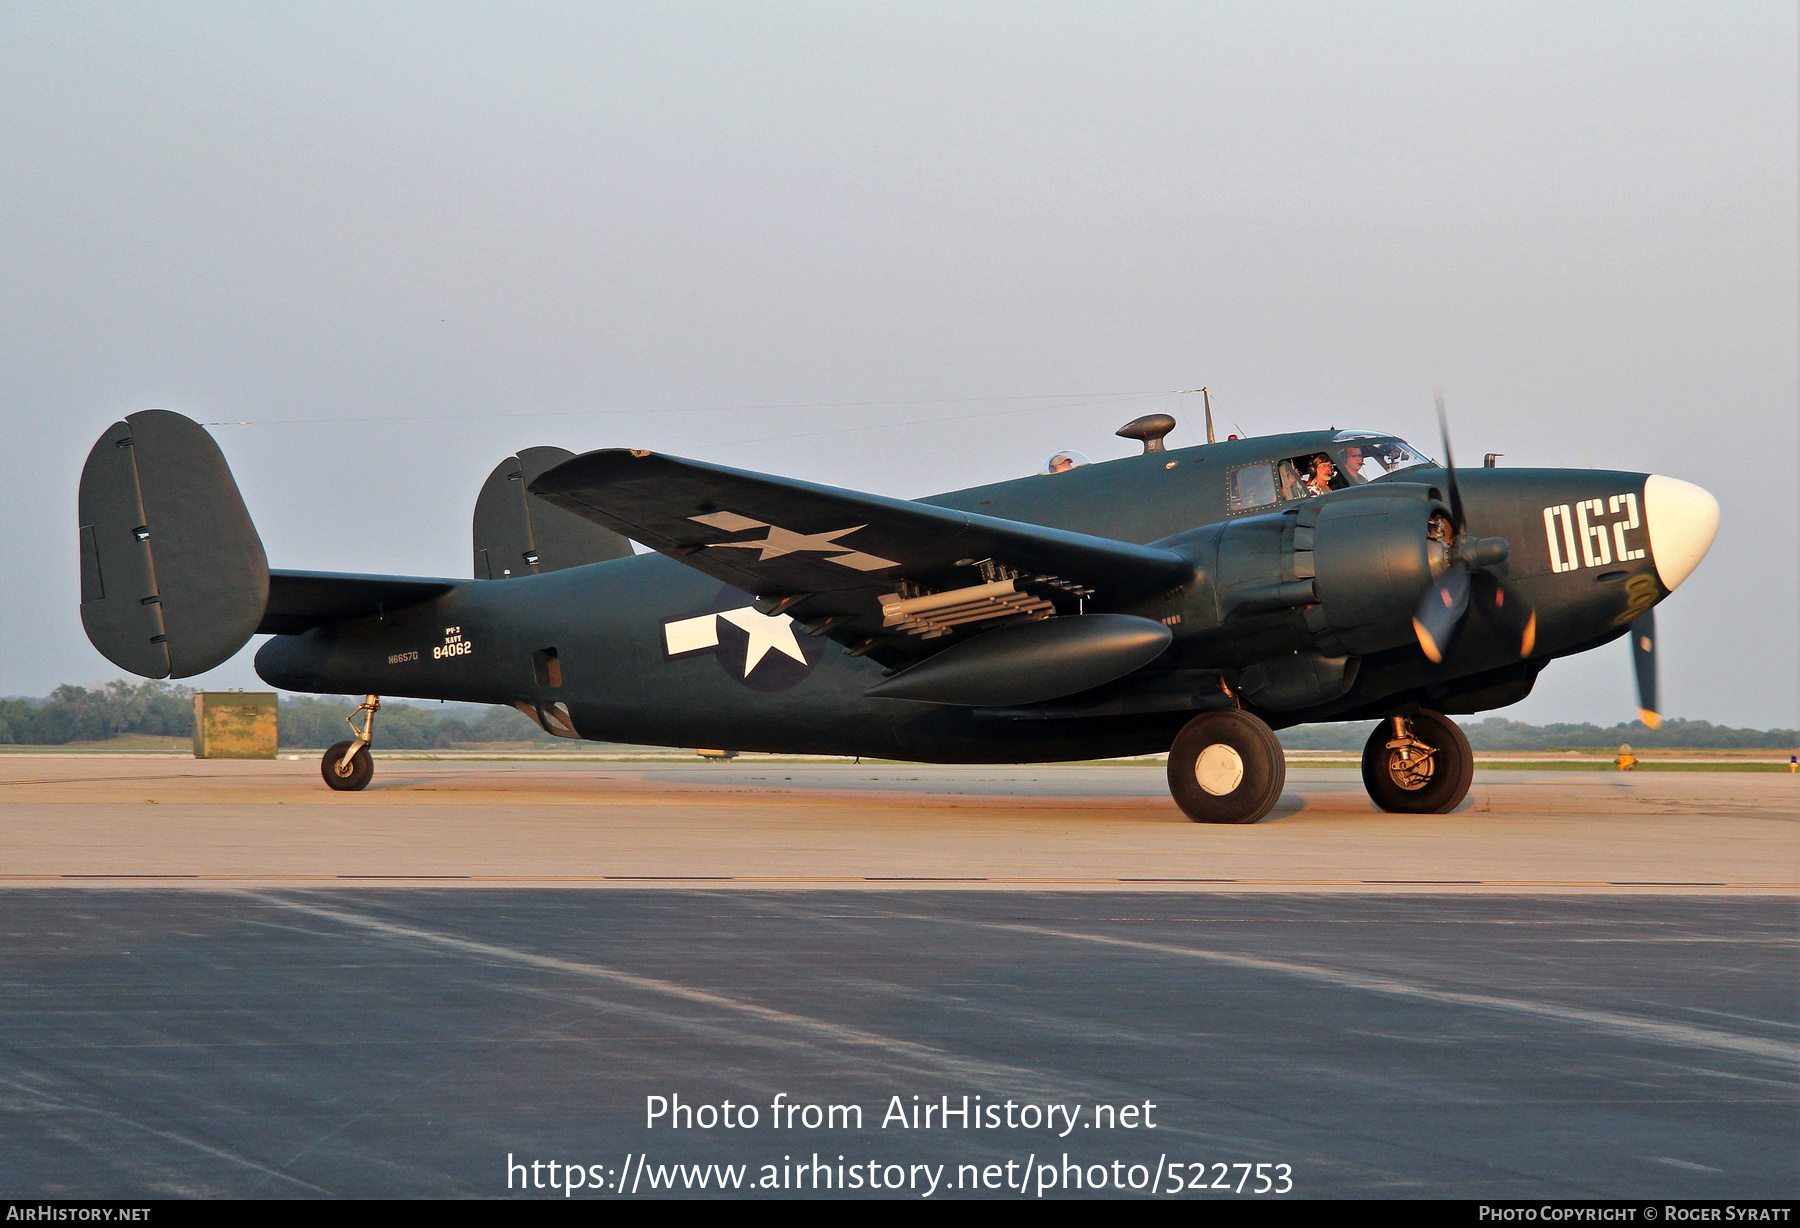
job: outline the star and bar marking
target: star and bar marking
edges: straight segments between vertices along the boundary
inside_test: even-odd
[[[801,533],[727,511],[689,517],[691,521],[729,532],[738,532],[760,529],[768,530],[764,538],[746,541],[711,543],[708,548],[757,549],[759,562],[794,554],[814,553],[827,556],[826,560],[858,571],[869,572],[897,566],[898,562],[860,551],[838,543],[838,539],[867,527],[858,525],[839,530],[810,534]]]
[[[808,663],[795,637],[792,618],[786,615],[766,616],[751,607],[747,607],[671,621],[664,624],[665,646],[668,656],[675,657],[716,648],[719,643],[717,622],[720,618],[746,632],[748,639],[743,675],[746,679],[771,651],[778,652],[804,665]]]

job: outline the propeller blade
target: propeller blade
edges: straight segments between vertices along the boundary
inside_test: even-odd
[[[1413,628],[1424,653],[1434,664],[1441,662],[1469,605],[1471,579],[1467,564],[1459,559],[1433,581],[1422,598],[1413,620]]]
[[[1448,494],[1453,530],[1459,538],[1465,532],[1466,524],[1447,423],[1447,414],[1441,389],[1434,389],[1447,477]]]
[[[1484,571],[1474,574],[1471,604],[1478,609],[1500,639],[1518,652],[1520,659],[1528,658],[1534,650],[1537,627],[1535,610],[1518,598],[1490,572]]]
[[[1631,650],[1638,695],[1638,715],[1643,724],[1652,729],[1660,728],[1662,721],[1658,707],[1656,655],[1656,637],[1653,612],[1648,611],[1630,623]]]

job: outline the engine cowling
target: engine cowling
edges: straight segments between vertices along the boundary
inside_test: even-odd
[[[1306,610],[1306,626],[1320,636],[1320,649],[1340,648],[1358,656],[1416,642],[1410,622],[1422,592],[1448,562],[1448,510],[1434,489],[1423,485],[1396,485],[1361,489],[1300,507],[1293,518],[1291,564],[1297,575],[1311,567],[1317,604]]]
[[[1446,562],[1447,510],[1438,491],[1422,484],[1382,483],[1339,493],[1271,514],[1241,518],[1160,543],[1196,560],[1196,582],[1183,599],[1176,646],[1188,663],[1242,670],[1243,688],[1264,707],[1292,711],[1338,697],[1353,683],[1357,657],[1414,643],[1410,622],[1421,593]]]

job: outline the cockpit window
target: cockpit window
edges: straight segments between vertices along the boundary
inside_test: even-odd
[[[1050,474],[1066,472],[1074,468],[1091,464],[1089,458],[1079,451],[1065,450],[1054,454],[1046,462],[1041,474]]]
[[[1243,466],[1229,471],[1227,487],[1229,513],[1233,513],[1311,498],[1333,491],[1360,485],[1399,471],[1435,463],[1395,437],[1372,432],[1346,431],[1338,433],[1323,450],[1308,452],[1274,461]]]
[[[1395,437],[1364,431],[1342,431],[1335,436],[1330,450],[1336,460],[1336,468],[1349,485],[1359,485],[1394,472],[1435,463]]]
[[[1280,469],[1293,474],[1293,485],[1291,490],[1284,484],[1283,496],[1288,499],[1302,499],[1342,489],[1351,484],[1329,453],[1319,452],[1304,455],[1282,462]]]
[[[1327,453],[1313,453],[1272,462],[1242,467],[1231,471],[1228,484],[1228,510],[1234,512],[1285,502],[1303,500],[1350,484],[1335,469]]]
[[[1276,466],[1276,475],[1281,497],[1285,502],[1309,497],[1312,492],[1308,490],[1303,476],[1310,468],[1302,457],[1279,462]]]

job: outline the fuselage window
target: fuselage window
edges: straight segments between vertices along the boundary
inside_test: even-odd
[[[1242,467],[1231,472],[1229,481],[1228,500],[1229,510],[1234,512],[1272,504],[1277,501],[1277,488],[1273,466],[1266,464]]]
[[[535,682],[541,687],[559,687],[563,684],[558,650],[552,647],[535,650],[532,655]]]

